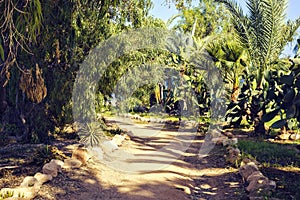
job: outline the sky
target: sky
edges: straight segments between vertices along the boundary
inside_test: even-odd
[[[152,0],[154,4],[154,8],[150,11],[150,14],[154,16],[162,19],[165,21],[169,19],[172,16],[178,13],[178,12],[175,8],[174,4],[166,5],[165,0]],[[288,8],[287,13],[288,11],[287,17],[288,19],[292,19],[293,20],[300,16],[300,1],[298,0],[289,0],[288,4]],[[242,6],[242,7],[245,11],[247,10],[246,1],[247,0],[237,0],[237,3]],[[199,2],[196,0],[192,0],[194,1],[193,5],[197,5],[198,4],[194,2]]]
[[[174,4],[170,4],[166,5],[165,0],[152,0],[154,7],[150,12],[150,15],[152,15],[155,17],[160,18],[166,21],[174,15],[178,14],[178,12],[175,7]],[[300,0],[289,0],[288,2],[287,15],[287,19],[289,19],[294,20],[300,16]],[[287,45],[284,52],[282,53],[286,56],[291,56],[293,55],[292,50],[295,45],[296,44],[292,43]],[[243,8],[244,12],[247,12],[246,0],[236,0],[237,3]],[[199,2],[199,0],[193,0],[193,5],[197,5],[197,2]]]

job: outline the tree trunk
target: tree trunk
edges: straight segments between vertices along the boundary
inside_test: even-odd
[[[259,98],[260,94],[259,94],[255,97],[254,95],[252,98],[252,108],[251,110],[252,118],[254,122],[254,130],[256,135],[265,135],[266,133],[265,125],[263,121],[262,122],[262,117],[264,113],[263,114],[264,107],[262,110],[259,106]]]
[[[234,84],[232,90],[231,96],[231,100],[232,102],[236,102],[238,98],[239,94],[239,89],[238,91],[239,88],[237,84]]]

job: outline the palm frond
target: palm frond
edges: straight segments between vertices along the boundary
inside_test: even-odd
[[[178,14],[171,16],[172,17],[168,19],[166,23],[167,27],[169,27],[177,18],[182,17],[182,16],[181,12],[180,14]]]
[[[241,7],[239,6],[238,5],[236,1],[226,0],[215,0],[215,2],[222,3],[223,3],[230,12],[234,17],[240,19],[245,17],[243,13],[243,11]]]
[[[287,23],[282,29],[281,32],[282,32],[281,34],[283,35],[283,39],[282,43],[287,44],[285,43],[292,42],[294,38],[295,34],[296,35],[298,28],[299,30],[300,24],[300,17],[293,21],[291,20],[290,19]]]
[[[251,48],[253,47],[248,46],[252,44],[252,43],[248,41],[251,40],[251,29],[248,18],[244,15],[242,8],[235,2],[237,1],[227,0],[215,0],[215,2],[223,3],[227,9],[230,13],[232,17],[232,23],[237,34],[238,40],[247,48]]]
[[[285,0],[266,0],[262,1],[266,5],[262,8],[263,16],[263,20],[262,22],[263,26],[262,28],[263,32],[262,38],[263,36],[264,40],[260,39],[263,43],[262,44],[263,49],[260,50],[263,52],[261,52],[264,57],[264,63],[269,64],[273,61],[271,60],[277,59],[280,53],[284,48],[285,44],[282,44],[281,42],[283,38],[283,35],[281,34],[281,30],[284,25],[285,17],[285,12],[287,8],[287,1]]]

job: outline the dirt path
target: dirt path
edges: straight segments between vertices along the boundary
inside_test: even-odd
[[[131,140],[126,142],[121,148],[110,154],[109,159],[89,165],[96,181],[93,182],[100,184],[103,189],[96,194],[99,196],[91,196],[91,194],[95,195],[95,188],[92,183],[86,185],[87,192],[71,197],[81,199],[120,199],[145,200],[156,199],[160,200],[177,199],[181,200],[190,199],[227,199],[232,199],[236,195],[237,199],[241,199],[238,191],[243,190],[238,176],[236,170],[229,169],[218,166],[218,157],[208,157],[200,159],[198,157],[199,148],[204,140],[194,139],[195,133],[188,127],[177,129],[166,128],[161,124],[137,124],[130,120],[111,118],[110,121],[118,124],[122,129],[126,129],[130,133]],[[221,164],[224,165],[224,160],[220,160]],[[214,159],[216,159],[214,163],[210,162]],[[219,156],[223,155],[219,152]]]

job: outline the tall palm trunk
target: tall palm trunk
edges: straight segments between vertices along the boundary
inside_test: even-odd
[[[239,77],[236,76],[233,84],[231,95],[231,100],[232,102],[236,102],[238,100],[239,92]]]

